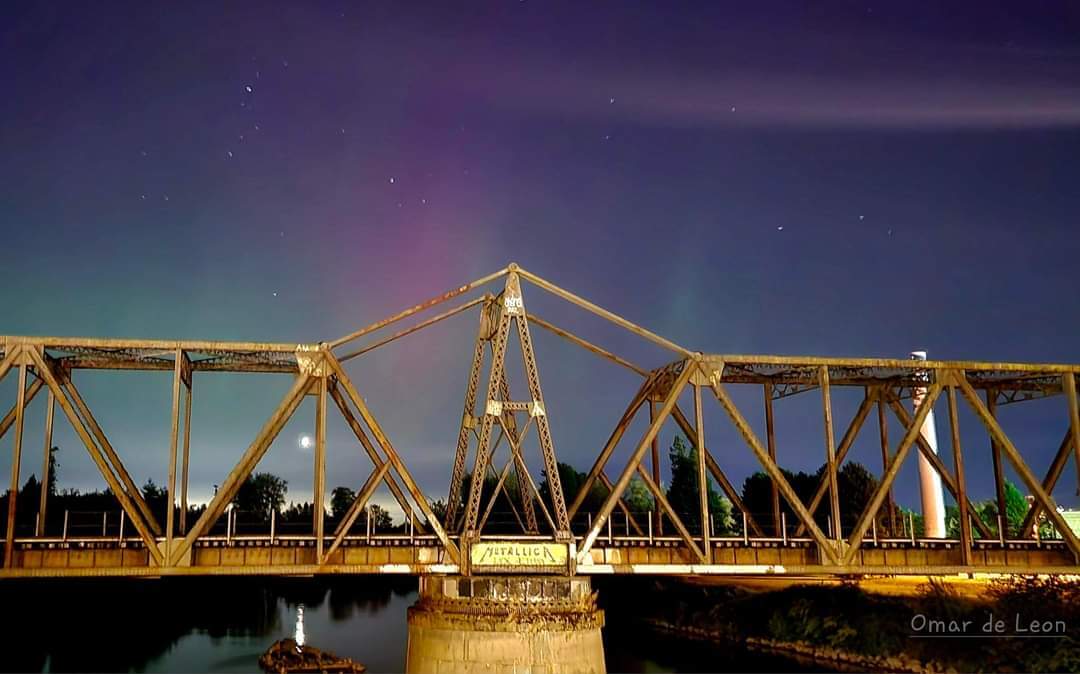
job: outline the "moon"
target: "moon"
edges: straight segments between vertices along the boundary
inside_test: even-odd
[[[314,444],[314,440],[311,435],[307,434],[301,434],[298,439],[298,444],[300,449],[307,450],[311,449]]]

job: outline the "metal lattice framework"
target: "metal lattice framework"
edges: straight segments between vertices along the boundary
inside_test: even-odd
[[[257,573],[473,572],[470,549],[485,540],[545,541],[569,547],[569,559],[558,573],[920,573],[1028,569],[1054,573],[1076,572],[1080,543],[1050,496],[1072,454],[1080,461],[1080,424],[1076,388],[1077,365],[726,355],[696,353],[634,324],[514,264],[328,343],[294,344],[0,336],[0,378],[17,371],[18,400],[0,422],[0,437],[15,429],[2,576]],[[452,456],[445,517],[438,515],[343,367],[348,361],[471,309],[479,320],[456,445]],[[325,503],[326,421],[331,400],[373,467],[333,532],[327,532],[324,508],[315,508],[310,535],[262,537],[212,533],[237,493],[306,396],[316,401],[313,488],[316,503]],[[577,493],[564,495],[529,327],[536,326],[637,374],[641,381]],[[195,374],[208,372],[275,374],[292,377],[292,384],[194,523],[187,523],[191,411]],[[77,387],[80,370],[172,371],[172,400],[165,521],[158,521]],[[119,536],[75,540],[47,535],[49,451],[57,405],[78,436],[124,513]],[[974,513],[963,468],[958,412],[962,400],[974,413],[990,437],[998,511],[1005,512],[1003,465],[1010,464],[1034,499],[1017,539],[995,532]],[[812,390],[821,394],[825,471],[810,501],[804,504],[781,471],[774,432],[774,403]],[[902,464],[915,452],[929,462],[959,506],[958,540],[916,540],[913,531],[898,537],[891,491]],[[645,369],[527,311],[522,290],[524,281],[675,353],[676,361]],[[996,406],[1054,396],[1064,397],[1066,430],[1045,477],[1040,481],[996,419]],[[705,440],[704,396],[713,397],[771,482],[771,514],[750,512]],[[875,410],[882,455],[881,483],[845,533],[836,473]],[[44,474],[34,535],[16,536],[17,498],[26,406],[46,391]],[[696,446],[699,510],[690,521],[673,507],[661,486],[657,437],[669,421]],[[407,516],[409,534],[357,535],[351,530],[379,486],[384,484]],[[923,423],[940,397],[947,402],[953,467],[947,466],[921,434]],[[744,521],[739,535],[720,534],[713,527],[706,485],[714,479]],[[765,440],[757,436],[728,390],[739,386],[761,387],[765,422]],[[837,387],[861,389],[863,400],[836,443],[831,395]],[[648,408],[648,426],[617,473],[607,473],[618,445],[642,409]],[[500,494],[511,507],[521,532],[510,536],[484,534],[485,525]],[[361,347],[354,342],[459,297],[463,303]],[[657,504],[655,513],[634,513],[624,497],[636,475]],[[507,344],[515,335],[520,345],[525,398],[510,396],[516,370],[506,362]],[[528,463],[524,440],[534,434],[549,493],[542,495]],[[887,437],[890,414],[905,430],[895,449]],[[1039,521],[1052,524],[1056,540],[1038,539]],[[599,488],[603,504],[584,513],[588,496]],[[680,395],[693,394],[693,418],[680,409]],[[613,533],[616,510],[623,516],[623,532]],[[504,440],[508,450],[500,468],[496,459]],[[485,496],[484,481],[491,475],[495,491]],[[486,366],[489,375],[484,397],[479,386]],[[784,522],[783,502],[798,521]],[[518,489],[506,488],[512,469]],[[831,526],[819,526],[822,507]],[[137,534],[124,537],[124,520]],[[910,412],[903,401],[919,401]],[[482,289],[500,280],[495,292]]]

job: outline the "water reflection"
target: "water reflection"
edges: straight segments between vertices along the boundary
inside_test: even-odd
[[[296,635],[298,610],[303,606],[303,631],[309,645],[367,664],[370,672],[402,672],[407,641],[406,608],[415,601],[416,578],[382,577],[261,579],[255,578],[102,579],[21,581],[0,583],[0,599],[5,607],[19,607],[0,613],[7,648],[0,664],[3,671],[98,672],[256,672],[258,658],[274,641]],[[604,638],[609,672],[678,671],[788,671],[797,667],[786,661],[654,635],[610,611]]]
[[[403,668],[406,608],[415,599],[415,578],[371,578],[325,579],[313,578],[265,579],[248,578],[27,580],[0,584],[0,599],[5,607],[19,607],[0,613],[0,625],[7,643],[18,647],[6,649],[0,665],[4,671],[101,672],[153,671],[252,671],[258,656],[275,640],[292,635],[296,607],[303,603],[308,609],[307,631],[316,646],[369,663],[384,662],[386,672]],[[400,652],[390,657],[375,657],[398,643]]]
[[[303,604],[300,604],[297,608],[297,617],[296,626],[294,634],[294,640],[296,644],[296,648],[297,652],[301,652],[305,643],[305,634],[303,624]]]

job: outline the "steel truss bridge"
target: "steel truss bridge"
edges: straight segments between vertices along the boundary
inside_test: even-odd
[[[1076,385],[1080,365],[926,361],[704,354],[686,349],[511,263],[506,268],[329,342],[305,344],[0,336],[0,377],[18,376],[17,401],[0,423],[0,436],[12,431],[12,458],[2,577],[127,576],[238,574],[487,573],[827,574],[1078,573],[1080,544],[1050,495],[1072,453],[1080,459],[1080,437]],[[478,330],[450,475],[446,514],[437,516],[385,429],[380,425],[342,364],[470,309],[478,315]],[[286,423],[308,396],[315,400],[313,492],[315,503],[325,503],[326,418],[332,409],[341,414],[373,468],[346,514],[330,529],[323,508],[316,508],[309,534],[295,534],[220,532],[220,519]],[[640,382],[577,493],[563,494],[530,329],[547,330],[640,376]],[[34,535],[16,537],[16,497],[22,459],[25,409],[45,391],[45,472],[56,407],[69,422],[123,510],[120,535],[72,536],[45,531],[49,479],[44,476]],[[171,371],[172,403],[165,522],[158,521],[75,384],[80,370]],[[291,377],[291,386],[241,455],[202,514],[187,522],[191,403],[197,374],[212,372]],[[1018,538],[995,533],[972,511],[960,444],[958,406],[971,408],[986,431],[993,456],[998,510],[1005,513],[1003,469],[1007,460],[1034,498]],[[807,429],[806,437],[823,437],[826,470],[810,503],[803,503],[780,469],[773,429],[773,404],[781,399],[814,390],[820,396],[822,428]],[[959,506],[960,528],[956,539],[920,539],[885,520],[893,517],[892,488],[902,464],[917,454],[929,461]],[[641,367],[526,311],[522,290],[524,281],[675,353],[675,359],[652,369]],[[1063,440],[1043,479],[1038,478],[996,419],[996,405],[1062,395]],[[772,516],[749,512],[707,442],[703,397],[734,426],[771,481]],[[842,520],[836,473],[872,412],[876,412],[882,455],[880,483],[863,512]],[[661,488],[657,438],[664,424],[674,424],[696,446],[699,508],[692,521],[674,510]],[[408,517],[406,533],[355,532],[354,527],[377,487],[384,484]],[[947,402],[952,462],[948,467],[930,447],[920,429],[938,398]],[[706,476],[716,481],[743,521],[740,535],[719,535],[710,522]],[[863,400],[837,444],[831,395],[839,387],[860,389]],[[730,393],[738,387],[756,387],[764,404],[765,438],[758,437]],[[512,505],[519,530],[512,534],[484,532],[495,499],[501,492]],[[638,413],[650,417],[626,464],[612,465],[612,455]],[[527,396],[511,398],[507,344],[519,340]],[[636,475],[652,494],[656,514],[632,513],[623,496]],[[550,497],[542,498],[522,447],[527,434],[535,434]],[[497,475],[495,491],[486,500],[481,480],[470,481],[471,475]],[[888,439],[888,416],[894,416],[905,429],[895,446]],[[605,494],[601,506],[586,511],[584,505],[594,487]],[[419,322],[377,339],[373,335],[409,318]],[[1038,538],[1036,522],[1047,521],[1056,533],[1053,539]],[[422,320],[421,316],[455,298],[464,303]],[[678,403],[683,393],[692,393],[693,410],[684,411]],[[511,470],[520,488],[512,500],[506,483]],[[824,508],[830,525],[823,531],[814,515]],[[786,522],[780,502],[785,501],[798,522]],[[901,401],[919,400],[912,412]]]

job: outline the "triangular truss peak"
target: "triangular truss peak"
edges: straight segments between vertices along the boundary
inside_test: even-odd
[[[568,517],[557,466],[556,457],[518,274],[512,271],[507,275],[503,291],[484,305],[474,349],[465,398],[465,403],[453,465],[447,505],[446,525],[453,531],[461,531],[464,539],[477,539],[499,493],[504,492],[527,534],[538,532],[535,510],[539,507],[558,541],[569,541],[571,536]],[[522,354],[524,375],[529,398],[521,401],[511,399],[507,373],[506,352],[512,328],[516,333]],[[550,495],[551,512],[542,498],[525,460],[522,441],[533,428],[538,442]],[[464,511],[459,517],[459,507],[464,488],[466,464],[474,436],[476,440],[473,465]],[[516,474],[521,509],[519,513],[505,485],[511,465]],[[495,489],[482,513],[483,485],[491,470],[497,475]],[[485,359],[489,354],[490,362],[486,396],[478,399],[478,390]],[[503,439],[508,447],[508,457],[500,471],[492,462]],[[518,414],[527,420],[519,422]],[[499,430],[493,442],[495,428]]]

